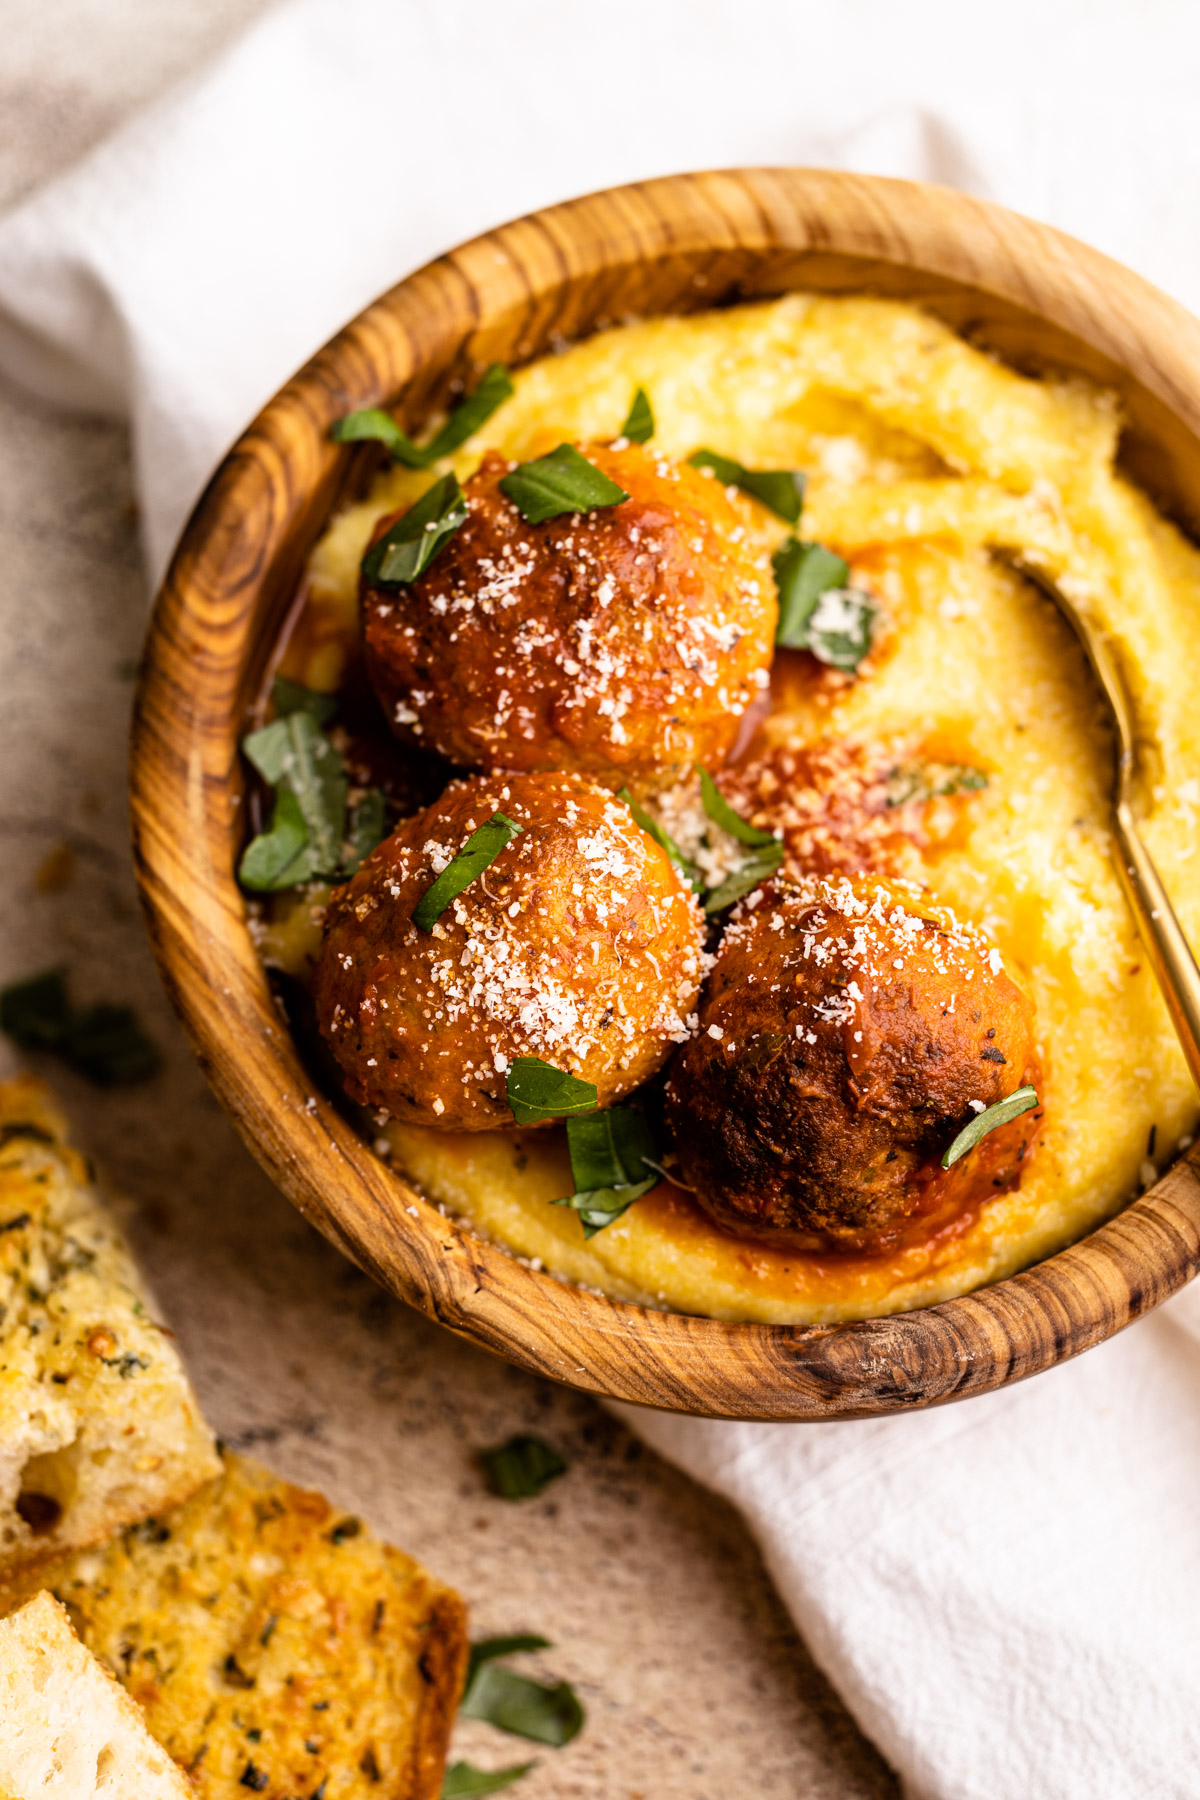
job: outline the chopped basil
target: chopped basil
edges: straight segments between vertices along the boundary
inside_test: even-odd
[[[465,1761],[457,1761],[446,1770],[441,1793],[441,1800],[475,1800],[499,1791],[514,1783],[538,1765],[533,1761],[493,1771],[479,1769]]]
[[[424,452],[430,462],[450,454],[471,438],[514,391],[513,384],[503,364],[495,363],[488,368],[476,389],[453,410]]]
[[[849,566],[845,560],[819,543],[802,541],[792,536],[773,554],[772,561],[779,597],[779,617],[775,641],[782,647],[808,649],[808,625],[822,592],[845,587],[849,574]]]
[[[308,712],[318,726],[325,726],[337,710],[338,701],[335,695],[315,691],[284,677],[276,675],[272,685],[272,703],[277,717],[283,717],[298,711]]]
[[[527,1125],[593,1111],[597,1104],[597,1090],[595,1085],[551,1066],[536,1057],[516,1057],[509,1065],[506,1074],[506,1092],[509,1105],[518,1124]]]
[[[447,541],[457,532],[468,516],[467,505],[455,474],[449,473],[433,484],[367,551],[362,562],[362,576],[372,586],[395,587],[412,584],[430,564]]]
[[[704,906],[706,914],[713,915],[729,908],[778,870],[783,860],[784,848],[783,843],[773,840],[770,844],[764,845],[719,884],[705,895]]]
[[[488,1722],[509,1733],[553,1747],[561,1747],[576,1737],[584,1722],[584,1711],[572,1687],[563,1680],[550,1687],[498,1666],[495,1659],[521,1650],[548,1648],[547,1640],[533,1635],[487,1640],[472,1646],[466,1688],[460,1709],[464,1716]]]
[[[635,1184],[644,1180],[646,1173],[645,1158],[654,1154],[654,1140],[645,1114],[635,1107],[615,1107],[567,1120],[567,1130],[572,1176],[578,1191]]]
[[[556,1450],[538,1436],[519,1433],[497,1447],[483,1452],[481,1456],[489,1487],[496,1496],[512,1501],[539,1496],[548,1484],[566,1473],[568,1464]]]
[[[638,826],[650,836],[665,852],[689,884],[697,891],[703,886],[702,876],[696,866],[686,858],[670,836],[633,798],[627,787],[622,787],[616,796],[627,804]]]
[[[740,817],[720,792],[708,771],[702,768],[700,774],[702,801],[706,815],[721,829],[747,847],[760,848],[776,843],[773,833],[754,827]]]
[[[470,834],[454,857],[425,891],[414,910],[413,919],[419,928],[428,932],[448,906],[492,864],[504,848],[525,829],[498,811]]]
[[[628,415],[621,428],[620,436],[632,442],[643,444],[654,436],[656,425],[651,403],[645,389],[640,386],[636,390]]]
[[[823,663],[848,673],[855,673],[871,648],[877,609],[872,597],[863,590],[847,587],[827,591],[820,596],[808,625],[808,648]]]
[[[365,858],[387,835],[385,800],[382,789],[368,789],[352,810],[346,836],[342,873],[347,876],[354,874]]]
[[[55,969],[0,990],[0,1028],[23,1048],[47,1050],[59,1055],[70,1067],[99,1085],[125,1085],[150,1077],[161,1065],[160,1053],[144,1032],[132,1008],[104,1002],[76,1011],[70,1000],[63,971]]]
[[[941,1159],[942,1167],[947,1169],[976,1146],[991,1131],[1010,1122],[1041,1103],[1033,1086],[1027,1085],[1019,1088],[1007,1098],[994,1104],[978,1114],[958,1133]]]
[[[628,494],[570,444],[564,442],[547,455],[520,465],[499,481],[499,488],[516,506],[526,522],[537,524],[564,514],[586,512],[619,504],[629,498]]]
[[[428,457],[396,423],[390,414],[383,410],[372,408],[353,412],[331,426],[330,435],[337,442],[372,440],[383,443],[395,460],[412,469],[427,467]]]
[[[285,807],[278,819],[273,816],[269,836],[281,829],[290,835],[298,811],[307,834],[313,874],[333,875],[340,868],[345,827],[348,780],[341,757],[320,730],[309,710],[297,710],[244,738],[242,748],[258,772],[276,789],[276,811],[282,789],[292,792],[298,808]],[[268,856],[265,849],[252,857],[260,840],[255,839],[245,855],[239,874],[245,885],[254,886],[260,858]],[[269,865],[282,855],[291,836],[285,835]],[[282,881],[283,886],[308,878],[307,874]],[[286,870],[278,870],[273,885],[279,885]]]
[[[395,460],[412,469],[425,469],[464,444],[514,391],[506,369],[501,364],[493,364],[486,372],[476,390],[455,408],[429,444],[423,447],[417,445],[397,424],[389,413],[381,409],[366,409],[349,414],[331,428],[331,437],[338,442],[373,440],[383,443]]]
[[[648,1161],[656,1148],[646,1116],[636,1108],[618,1107],[567,1120],[568,1146],[576,1192],[552,1203],[572,1208],[579,1214],[586,1239],[618,1219],[635,1201],[656,1186],[660,1178]]]
[[[694,467],[710,470],[724,486],[733,485],[757,499],[788,523],[795,524],[800,517],[806,483],[806,476],[798,471],[751,470],[736,461],[705,448],[696,451],[688,460]]]
[[[282,891],[310,880],[319,872],[319,864],[298,800],[290,787],[282,785],[276,790],[269,828],[254,838],[244,852],[238,867],[238,880],[243,887],[256,892]]]
[[[982,790],[988,786],[988,775],[974,766],[939,763],[899,764],[889,775],[886,788],[887,805],[892,808],[914,802],[923,802],[961,792]]]
[[[821,661],[846,672],[854,672],[870,650],[877,610],[875,602],[867,592],[847,586],[850,568],[844,559],[820,544],[791,537],[774,554],[772,560],[779,596],[779,618],[775,640],[780,647],[808,650]]]

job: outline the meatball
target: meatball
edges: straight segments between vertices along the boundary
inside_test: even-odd
[[[980,1111],[1039,1078],[1032,1005],[980,931],[936,915],[907,883],[810,877],[767,885],[740,908],[724,939],[700,1009],[698,1032],[678,1054],[667,1081],[666,1108],[684,1179],[719,1223],[735,1231],[779,1238],[807,1249],[882,1254],[1016,1185],[1041,1114],[1033,1111],[987,1135],[947,1171],[939,1160],[959,1130]]]
[[[718,766],[733,746],[745,708],[767,685],[777,612],[774,583],[751,505],[690,465],[677,467],[640,446],[584,446],[585,455],[630,494],[624,503],[529,525],[497,484],[516,465],[491,452],[464,488],[470,515],[414,585],[397,589],[364,588],[363,616],[368,670],[393,730],[461,766],[495,770],[580,769],[615,787],[627,782],[642,792],[664,784],[697,762]]]
[[[626,804],[578,774],[529,774],[455,781],[427,810],[405,821],[332,897],[313,986],[318,1020],[352,1097],[413,1123],[467,1131],[514,1125],[506,1099],[505,1070],[514,1058],[530,1055],[597,1085],[599,1105],[607,1106],[654,1074],[686,1034],[703,972],[703,922],[697,903],[666,854],[636,823]],[[412,917],[418,901],[473,831],[498,811],[523,829],[453,902],[427,932]]]

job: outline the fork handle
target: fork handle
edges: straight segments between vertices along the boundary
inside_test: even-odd
[[[1122,800],[1115,809],[1115,865],[1194,1082],[1200,1088],[1200,970],[1127,803]]]

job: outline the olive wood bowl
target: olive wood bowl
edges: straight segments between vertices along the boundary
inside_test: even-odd
[[[963,1297],[897,1316],[825,1327],[772,1327],[674,1314],[608,1300],[538,1273],[443,1215],[380,1162],[326,1097],[306,1111],[312,1088],[252,944],[234,870],[245,832],[239,740],[262,693],[274,645],[310,548],[337,502],[366,478],[370,446],[352,452],[329,442],[330,423],[355,408],[395,404],[411,426],[493,359],[515,364],[620,317],[704,308],[796,290],[867,291],[914,301],[1024,370],[1076,371],[1119,389],[1129,421],[1122,454],[1130,473],[1187,529],[1200,529],[1200,325],[1159,291],[1102,255],[1047,227],[962,194],[907,183],[818,170],[752,169],[679,176],[621,187],[547,209],[487,233],[409,276],[350,323],[269,404],[221,464],[187,526],[154,610],[137,693],[132,744],[132,814],[138,880],[158,965],[209,1081],[261,1164],[306,1217],[376,1280],[442,1324],[530,1370],[595,1394],[706,1416],[819,1421],[893,1413],[977,1394],[1041,1371],[1108,1338],[1181,1287],[1200,1267],[1200,1150],[1178,1161],[1155,1187],[1079,1242],[1026,1271]]]

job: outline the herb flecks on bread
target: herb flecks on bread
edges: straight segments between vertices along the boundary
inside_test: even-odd
[[[44,1571],[43,1579],[68,1608],[80,1635],[143,1707],[150,1730],[190,1776],[199,1800],[243,1800],[247,1789],[275,1800],[320,1793],[323,1800],[437,1800],[447,1744],[464,1677],[467,1652],[465,1609],[458,1596],[319,1494],[293,1487],[252,1464],[229,1455],[224,1474],[172,1515],[133,1526],[104,1550],[88,1551]]]
[[[149,1734],[140,1711],[112,1677],[78,1639],[62,1606],[43,1590],[0,1624],[0,1789],[5,1800],[188,1800],[190,1788],[177,1766]]]
[[[152,1312],[127,1245],[93,1189],[84,1160],[66,1144],[64,1123],[43,1083],[25,1076],[0,1085],[0,1579],[44,1558],[103,1541],[129,1523],[181,1503],[220,1468],[215,1449],[178,1356]]]

